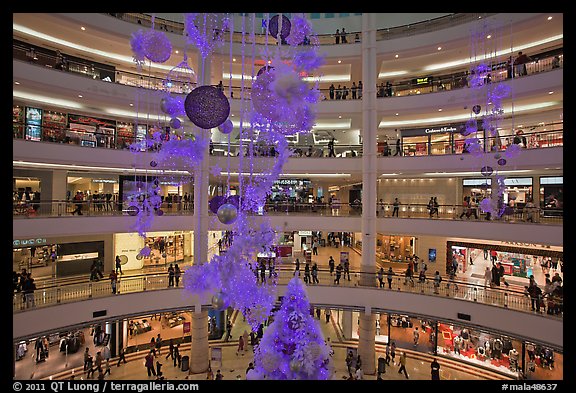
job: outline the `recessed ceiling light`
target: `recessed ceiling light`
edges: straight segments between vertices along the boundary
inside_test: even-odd
[[[442,48],[443,47],[438,47],[437,50],[441,50]]]
[[[483,16],[479,16],[478,19],[481,19],[482,17]]]
[[[236,60],[236,58],[231,59],[233,60],[234,63]]]
[[[491,35],[487,35],[487,37],[485,38],[490,39],[491,37]]]
[[[394,114],[397,116],[400,114],[398,113]]]
[[[236,115],[232,114],[230,115],[233,117]]]
[[[175,53],[178,54],[180,52],[177,50],[175,50]]]
[[[442,108],[439,108],[438,111],[442,111]]]
[[[338,60],[338,64],[342,63],[341,62],[341,60]]]
[[[132,103],[131,103],[128,105],[132,107],[135,105]]]
[[[398,58],[400,56],[397,54],[396,53],[395,58]]]
[[[337,117],[340,119],[343,117],[340,115]]]
[[[553,91],[549,91],[548,93],[549,95],[555,93]]]
[[[18,85],[21,83],[17,81],[13,82],[17,85]]]
[[[79,98],[83,98],[83,97],[80,93],[78,96]]]
[[[550,20],[554,17],[550,16],[546,19],[549,20]]]
[[[83,26],[81,26],[81,30],[84,31],[87,29]]]

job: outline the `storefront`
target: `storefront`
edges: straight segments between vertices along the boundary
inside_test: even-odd
[[[533,179],[529,177],[519,178],[521,177],[510,177],[504,179],[505,189],[504,188],[503,199],[504,203],[510,207],[523,208],[528,200],[532,200],[533,196]],[[463,179],[462,187],[463,191],[463,197],[468,196],[475,199],[478,204],[482,199],[491,197],[491,186],[492,182],[491,178],[486,177],[484,178],[475,178]]]
[[[462,323],[435,320],[415,315],[373,311],[376,316],[375,325],[375,341],[379,344],[395,343],[397,358],[401,349],[406,349],[452,359],[497,372],[512,378],[521,378],[521,370],[526,370],[527,379],[540,380],[563,379],[563,354],[552,348],[535,343],[526,342],[518,338],[502,334]],[[344,337],[359,340],[360,312],[340,309],[332,309],[331,314],[340,328]],[[414,333],[417,329],[417,340]]]
[[[563,176],[545,176],[539,178],[540,186],[539,194],[540,198],[540,208],[543,209],[543,217],[552,216],[562,216],[563,212]]]
[[[563,277],[563,252],[559,247],[550,248],[544,245],[530,244],[511,244],[503,242],[496,244],[482,244],[463,242],[447,241],[447,250],[446,273],[448,273],[454,258],[458,263],[458,274],[464,274],[469,277],[482,279],[486,267],[491,269],[493,265],[490,251],[496,252],[496,262],[500,262],[504,268],[505,279],[511,285],[521,287],[529,284],[529,277],[533,275],[538,285],[543,287],[545,283],[545,273],[553,274],[557,272]],[[542,269],[542,264],[551,259],[551,268]]]
[[[411,236],[395,235],[389,235],[378,233],[376,239],[376,257],[381,262],[406,262],[406,258],[413,255],[415,252],[415,237]]]
[[[460,128],[464,125],[460,124],[449,125],[423,128],[413,129],[407,129],[401,130],[401,134],[403,150],[403,154],[410,156],[433,155],[443,155],[448,154],[461,153],[464,146],[464,140],[472,135],[465,137],[459,134]]]
[[[314,195],[311,181],[308,179],[277,179],[273,184],[270,193],[270,200],[273,202],[286,202],[309,203],[314,203]]]

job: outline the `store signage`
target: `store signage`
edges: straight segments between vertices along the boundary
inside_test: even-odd
[[[459,313],[457,313],[457,317],[460,319],[470,321],[471,319],[471,315],[467,314]]]
[[[299,184],[299,180],[295,179],[279,179],[275,181],[274,184],[283,185],[295,185]]]
[[[94,311],[93,314],[93,318],[102,317],[107,315],[107,310],[100,310],[98,311]]]
[[[504,180],[504,184],[507,186],[522,185],[527,186],[531,186],[532,184],[532,178],[507,178],[505,179]]]
[[[431,134],[440,133],[457,133],[461,126],[464,126],[460,124],[450,124],[443,126],[436,126],[423,128],[411,129],[405,129],[401,130],[402,137],[419,136],[423,136]]]
[[[300,231],[298,232],[299,236],[312,236],[312,231]]]
[[[95,183],[118,183],[118,181],[117,180],[107,179],[92,179],[92,182]]]
[[[416,83],[417,85],[421,84],[425,84],[429,83],[429,78],[427,77],[423,78],[416,78]]]
[[[540,177],[540,184],[563,184],[563,177],[561,176],[559,177]]]
[[[449,127],[443,126],[445,127],[435,128],[427,128],[425,129],[425,133],[436,133],[453,132],[457,130],[455,127],[447,126]]]
[[[47,239],[45,238],[31,238],[29,239],[19,239],[13,240],[13,247],[18,247],[16,248],[23,247],[41,245],[47,244]]]
[[[190,333],[191,329],[191,323],[189,322],[184,322],[183,325],[183,332],[184,334],[189,333]]]

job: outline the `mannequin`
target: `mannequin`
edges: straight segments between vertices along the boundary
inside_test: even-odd
[[[518,359],[519,355],[518,351],[514,348],[512,348],[509,352],[508,356],[509,354],[510,370],[513,371],[517,371],[518,365]]]
[[[484,343],[484,347],[487,359],[488,358],[492,358],[492,347],[491,338],[490,340],[486,340]]]
[[[455,355],[456,353],[460,354],[461,341],[462,341],[461,337],[459,336],[455,336],[453,339],[454,351]]]
[[[500,338],[496,338],[494,341],[493,348],[493,358],[501,359],[503,344],[501,339]]]
[[[463,341],[463,345],[462,346],[464,350],[465,351],[467,351],[469,349],[470,345],[470,334],[468,329],[466,328],[464,328],[461,333],[461,337]]]

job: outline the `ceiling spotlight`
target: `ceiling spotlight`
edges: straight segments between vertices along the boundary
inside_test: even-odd
[[[549,20],[553,19],[552,18],[552,16],[550,16],[546,19]]]
[[[17,81],[13,82],[17,85],[18,85],[21,83]]]
[[[342,63],[341,62],[341,60],[338,60],[338,64]]]
[[[80,93],[78,96],[79,98],[83,98],[83,97]]]
[[[132,103],[131,103],[128,105],[132,107],[135,105]]]
[[[442,48],[443,47],[438,47],[437,50],[441,50]]]
[[[84,31],[87,29],[83,26],[81,26],[81,30]]]
[[[548,93],[549,95],[555,93],[553,91],[549,91]]]
[[[400,115],[398,114],[400,113],[395,113],[396,116]]]
[[[400,56],[397,54],[396,53],[395,58],[398,58]]]
[[[487,35],[487,37],[485,38],[490,39],[491,37],[491,35]]]
[[[442,108],[439,108],[438,111],[441,112],[442,110]]]
[[[233,60],[234,63],[236,60],[236,58],[231,59]]]
[[[337,117],[340,119],[343,117],[340,115]]]
[[[177,50],[175,50],[175,53],[178,54],[180,52]]]

